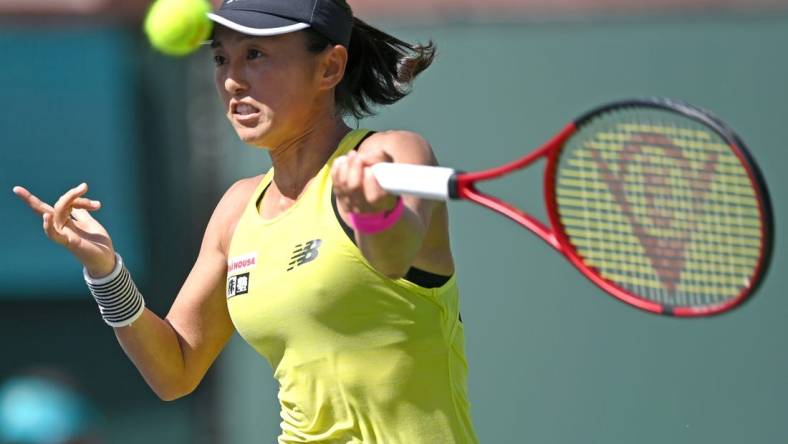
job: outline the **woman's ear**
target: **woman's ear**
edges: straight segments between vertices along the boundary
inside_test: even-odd
[[[331,89],[337,86],[341,81],[344,75],[348,59],[348,51],[343,45],[335,45],[326,49],[321,56],[321,61],[318,72],[320,76],[320,89]]]

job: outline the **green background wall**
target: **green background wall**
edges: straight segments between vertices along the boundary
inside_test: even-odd
[[[113,241],[122,247],[129,262],[144,279],[146,258],[143,249],[147,237],[143,206],[139,199],[143,170],[137,148],[142,139],[139,135],[140,122],[135,107],[136,60],[129,56],[137,46],[134,37],[124,30],[107,27],[88,29],[53,27],[31,31],[30,27],[4,25],[0,30],[0,53],[8,62],[0,75],[0,103],[4,104],[0,117],[0,147],[2,154],[0,165],[0,207],[4,216],[0,239],[4,254],[0,258],[0,297],[72,297],[84,288],[78,269],[66,254],[54,254],[48,244],[41,242],[41,229],[29,230],[31,224],[41,228],[29,210],[16,202],[10,190],[15,185],[25,186],[43,199],[53,202],[66,190],[84,181],[88,183],[95,198],[105,202],[104,223],[115,235]]]
[[[772,443],[788,441],[788,359],[785,352],[788,327],[785,226],[788,155],[781,135],[788,118],[788,17],[746,19],[699,17],[558,23],[494,24],[451,24],[386,27],[409,40],[434,39],[440,51],[435,64],[416,83],[411,96],[361,124],[378,129],[407,128],[427,136],[443,164],[467,170],[493,166],[523,154],[542,143],[570,119],[593,106],[612,99],[651,95],[681,98],[714,111],[736,129],[759,161],[772,190],[777,223],[775,257],[768,279],[755,298],[738,311],[711,319],[683,320],[653,316],[625,306],[597,289],[543,242],[506,219],[464,203],[451,204],[451,232],[460,281],[470,369],[470,393],[474,421],[482,443]],[[269,367],[238,343],[226,354],[224,364],[233,371],[223,380],[224,396],[237,400],[229,414],[234,420],[232,443],[269,442],[276,433],[277,413]],[[503,181],[486,188],[510,197],[543,218],[540,167]],[[251,175],[268,167],[264,155],[242,147],[228,135],[227,145],[233,154],[224,178]]]
[[[148,305],[156,314],[165,315],[195,256],[208,214],[194,210],[191,200],[203,196],[203,189],[193,186],[187,142],[185,129],[184,62],[154,55],[137,32],[123,27],[53,22],[43,26],[4,23],[0,30],[0,52],[8,63],[0,75],[0,174],[0,385],[6,378],[29,372],[54,372],[71,381],[97,408],[101,442],[115,444],[164,443],[221,443],[213,429],[212,412],[206,412],[213,403],[209,374],[205,385],[190,397],[175,403],[162,403],[147,386],[118,345],[112,330],[104,325],[81,277],[81,267],[65,250],[45,240],[40,220],[10,192],[13,185],[24,185],[51,204],[67,189],[85,180],[91,187],[90,195],[102,201],[103,209],[95,215],[112,234],[114,245],[128,263]]]

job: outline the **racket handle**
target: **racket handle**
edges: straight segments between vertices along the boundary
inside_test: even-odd
[[[450,182],[456,173],[454,169],[443,167],[383,162],[370,167],[374,176],[384,190],[390,193],[400,195],[411,195],[433,200],[440,200],[445,201],[450,199]]]

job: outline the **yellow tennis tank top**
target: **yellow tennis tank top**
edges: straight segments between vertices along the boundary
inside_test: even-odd
[[[278,397],[281,408],[281,432],[278,443],[355,443],[412,444],[477,443],[470,416],[466,385],[467,367],[462,323],[458,320],[458,292],[454,276],[440,288],[427,289],[403,279],[392,280],[374,270],[343,230],[332,207],[331,164],[335,158],[355,148],[370,131],[360,129],[349,133],[293,206],[273,219],[261,219],[256,203],[275,175],[273,168],[262,179],[239,220],[231,242],[228,264],[227,301],[231,318],[241,336],[270,362],[279,385]]]

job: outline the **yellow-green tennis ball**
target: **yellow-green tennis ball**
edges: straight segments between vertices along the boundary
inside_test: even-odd
[[[150,8],[145,19],[144,30],[152,46],[163,53],[168,55],[179,56],[186,55],[196,50],[210,35],[212,28],[212,22],[208,19],[206,14],[211,11],[212,7],[208,0],[157,0]]]

